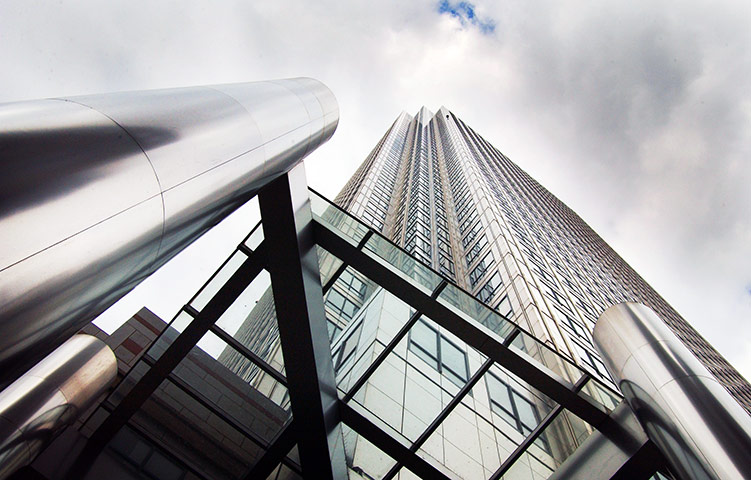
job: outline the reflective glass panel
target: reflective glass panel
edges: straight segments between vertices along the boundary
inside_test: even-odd
[[[365,235],[369,229],[363,224],[322,197],[313,192],[310,192],[311,207],[314,219],[327,226],[341,235],[354,245],[357,245]]]

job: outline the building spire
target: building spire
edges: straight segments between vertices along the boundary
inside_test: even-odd
[[[433,113],[424,106],[422,106],[417,115],[418,121],[423,127],[427,125],[432,118],[433,117]]]

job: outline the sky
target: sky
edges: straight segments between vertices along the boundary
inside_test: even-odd
[[[305,160],[309,184],[332,199],[402,110],[415,114],[423,104],[435,112],[443,104],[578,213],[681,314],[747,377],[751,378],[751,93],[751,1],[650,1],[546,2],[537,0],[456,2],[445,1],[219,1],[56,1],[16,2],[0,0],[0,102],[59,96],[309,76],[328,84],[340,103],[340,122],[334,137]],[[250,204],[180,255],[108,312],[109,318],[125,320],[144,304],[168,320],[224,258],[258,217]]]

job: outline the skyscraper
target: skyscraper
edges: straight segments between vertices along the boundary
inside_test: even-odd
[[[336,198],[335,202],[486,303],[530,331],[538,338],[604,381],[613,383],[592,343],[591,331],[600,313],[611,305],[626,301],[641,302],[651,307],[739,402],[751,414],[751,387],[741,375],[574,212],[443,106],[435,115],[424,107],[413,117],[405,112],[399,116]]]
[[[747,411],[751,411],[751,388],[738,373],[620,258],[583,220],[444,107],[434,114],[423,107],[414,117],[402,112],[333,202],[336,206],[311,191],[312,214],[322,233],[316,232],[320,273],[338,397],[344,404],[361,408],[383,422],[392,438],[401,438],[417,453],[442,470],[463,478],[546,478],[578,462],[566,460],[580,454],[597,463],[599,454],[580,449],[599,428],[596,417],[563,405],[565,399],[543,389],[531,376],[556,376],[571,384],[566,390],[593,400],[609,413],[622,404],[615,384],[593,344],[592,328],[603,310],[622,301],[640,302],[652,306]],[[247,319],[238,318],[230,334],[252,354],[227,347],[217,360],[285,409],[290,403],[285,389],[270,369],[284,373],[285,366],[274,309],[281,299],[267,292],[259,296]],[[415,478],[404,460],[390,458],[354,428],[342,431],[349,478]],[[377,274],[345,251],[345,245],[326,238],[332,232],[365,256],[382,260],[431,296],[441,308],[418,307],[394,286],[396,279]],[[483,346],[500,340],[544,368],[537,371],[513,368]],[[643,460],[635,462],[653,474],[658,466]],[[253,354],[269,365],[264,370]]]

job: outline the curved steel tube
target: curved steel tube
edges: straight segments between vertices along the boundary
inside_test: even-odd
[[[0,393],[0,479],[5,478],[19,468],[30,463],[54,437],[70,424],[98,398],[115,379],[117,372],[117,361],[113,352],[104,342],[90,335],[75,335]]]
[[[685,479],[712,479],[751,478],[751,418],[688,349],[652,310],[638,303],[623,303],[609,308],[600,317],[594,329],[595,344],[637,418],[650,439],[659,447],[676,474]]]
[[[286,172],[333,134],[338,122],[338,105],[330,89],[314,79],[301,78],[264,82],[120,93],[0,104],[0,320],[0,389],[28,368],[252,196],[269,181]]]

